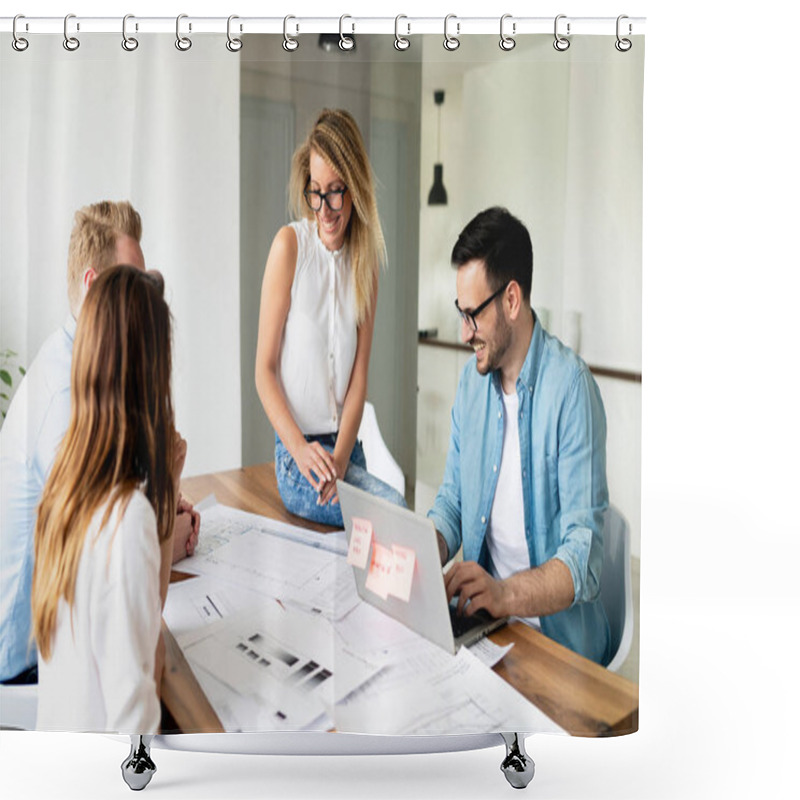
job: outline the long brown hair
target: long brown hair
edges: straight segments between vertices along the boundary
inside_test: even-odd
[[[349,251],[354,280],[356,300],[356,318],[359,325],[370,312],[379,266],[386,264],[386,247],[378,214],[372,170],[360,131],[353,117],[345,110],[323,109],[304,143],[294,152],[292,163],[289,192],[292,211],[296,218],[313,218],[314,214],[305,202],[303,194],[310,176],[310,155],[312,150],[318,153],[340,177],[347,187],[353,202],[353,212],[346,232],[345,245]]]
[[[61,596],[73,607],[77,574],[89,524],[97,510],[106,504],[101,527],[106,525],[117,503],[123,511],[135,489],[141,488],[155,510],[161,542],[172,536],[176,504],[172,472],[174,457],[174,417],[171,399],[171,320],[160,277],[129,266],[119,266],[100,273],[91,285],[82,308],[75,337],[71,377],[71,414],[68,428],[43,491],[34,534],[35,556],[32,590],[33,631],[42,657],[48,660]]]

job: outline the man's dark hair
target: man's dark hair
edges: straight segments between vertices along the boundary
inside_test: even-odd
[[[453,266],[457,268],[472,260],[484,260],[489,288],[494,292],[512,279],[521,287],[523,297],[526,301],[530,300],[533,266],[533,255],[531,238],[524,224],[504,208],[492,207],[481,212],[472,219],[462,231],[452,251],[451,260]]]

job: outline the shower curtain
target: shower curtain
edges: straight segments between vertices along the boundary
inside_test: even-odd
[[[174,322],[173,387],[177,424],[189,444],[184,478],[270,463],[274,436],[253,385],[261,280],[271,240],[289,219],[287,189],[291,156],[322,108],[346,108],[358,122],[371,160],[389,265],[381,275],[368,389],[387,447],[404,473],[408,505],[425,515],[444,475],[456,387],[471,353],[460,347],[450,252],[462,228],[482,209],[502,205],[526,224],[534,244],[532,303],[540,323],[588,363],[603,399],[608,428],[606,467],[611,503],[628,532],[616,594],[636,583],[640,546],[641,346],[641,127],[644,37],[629,49],[615,47],[613,28],[608,36],[573,36],[565,49],[547,35],[520,36],[512,49],[499,48],[497,35],[466,36],[456,50],[442,48],[442,36],[412,36],[409,49],[394,48],[392,36],[356,35],[352,52],[316,35],[303,35],[295,52],[286,50],[281,35],[243,35],[241,49],[227,48],[225,35],[193,37],[190,49],[177,48],[174,34],[138,34],[139,46],[130,52],[111,34],[82,34],[79,49],[68,52],[60,35],[32,36],[28,51],[18,53],[2,36],[0,194],[0,348],[27,368],[46,337],[69,314],[64,279],[73,212],[92,201],[129,199],[142,216],[146,265],[162,272]],[[353,575],[375,564],[352,565],[346,536],[331,534],[324,547],[299,525],[283,528],[208,497],[202,505],[199,551],[179,568],[197,577],[171,585],[165,621],[223,728],[230,731],[325,730],[410,735],[516,730],[589,734],[551,698],[543,698],[501,665],[515,654],[490,643],[452,655],[387,617],[354,592]],[[627,626],[614,690],[636,699],[638,600],[624,609]],[[580,671],[567,652],[562,671],[551,665],[562,695],[603,674]],[[595,734],[631,732],[638,727],[638,702],[632,699],[625,725]],[[313,600],[296,588],[311,578],[329,583]],[[446,203],[431,203],[434,182],[443,182]]]

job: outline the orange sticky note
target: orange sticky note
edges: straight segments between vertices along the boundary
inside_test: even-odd
[[[372,558],[368,575],[365,583],[365,587],[379,596],[383,599],[387,599],[391,587],[394,562],[393,551],[375,541],[373,548]]]
[[[416,558],[415,551],[409,548],[393,544],[392,549],[393,562],[392,581],[389,593],[405,602],[409,601]]]
[[[366,568],[368,560],[373,531],[372,525],[369,520],[358,518],[353,518],[347,558],[347,563],[362,569]]]

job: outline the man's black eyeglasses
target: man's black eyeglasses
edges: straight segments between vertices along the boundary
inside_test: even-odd
[[[323,202],[326,202],[330,210],[335,212],[341,210],[343,206],[343,196],[347,191],[347,187],[341,189],[333,190],[324,193],[318,191],[305,189],[303,194],[307,204],[311,210],[317,212],[321,210]]]
[[[511,281],[507,282],[477,307],[471,311],[462,310],[459,305],[457,298],[455,301],[455,306],[462,320],[468,324],[476,332],[478,328],[476,317],[494,300],[504,292]]]

